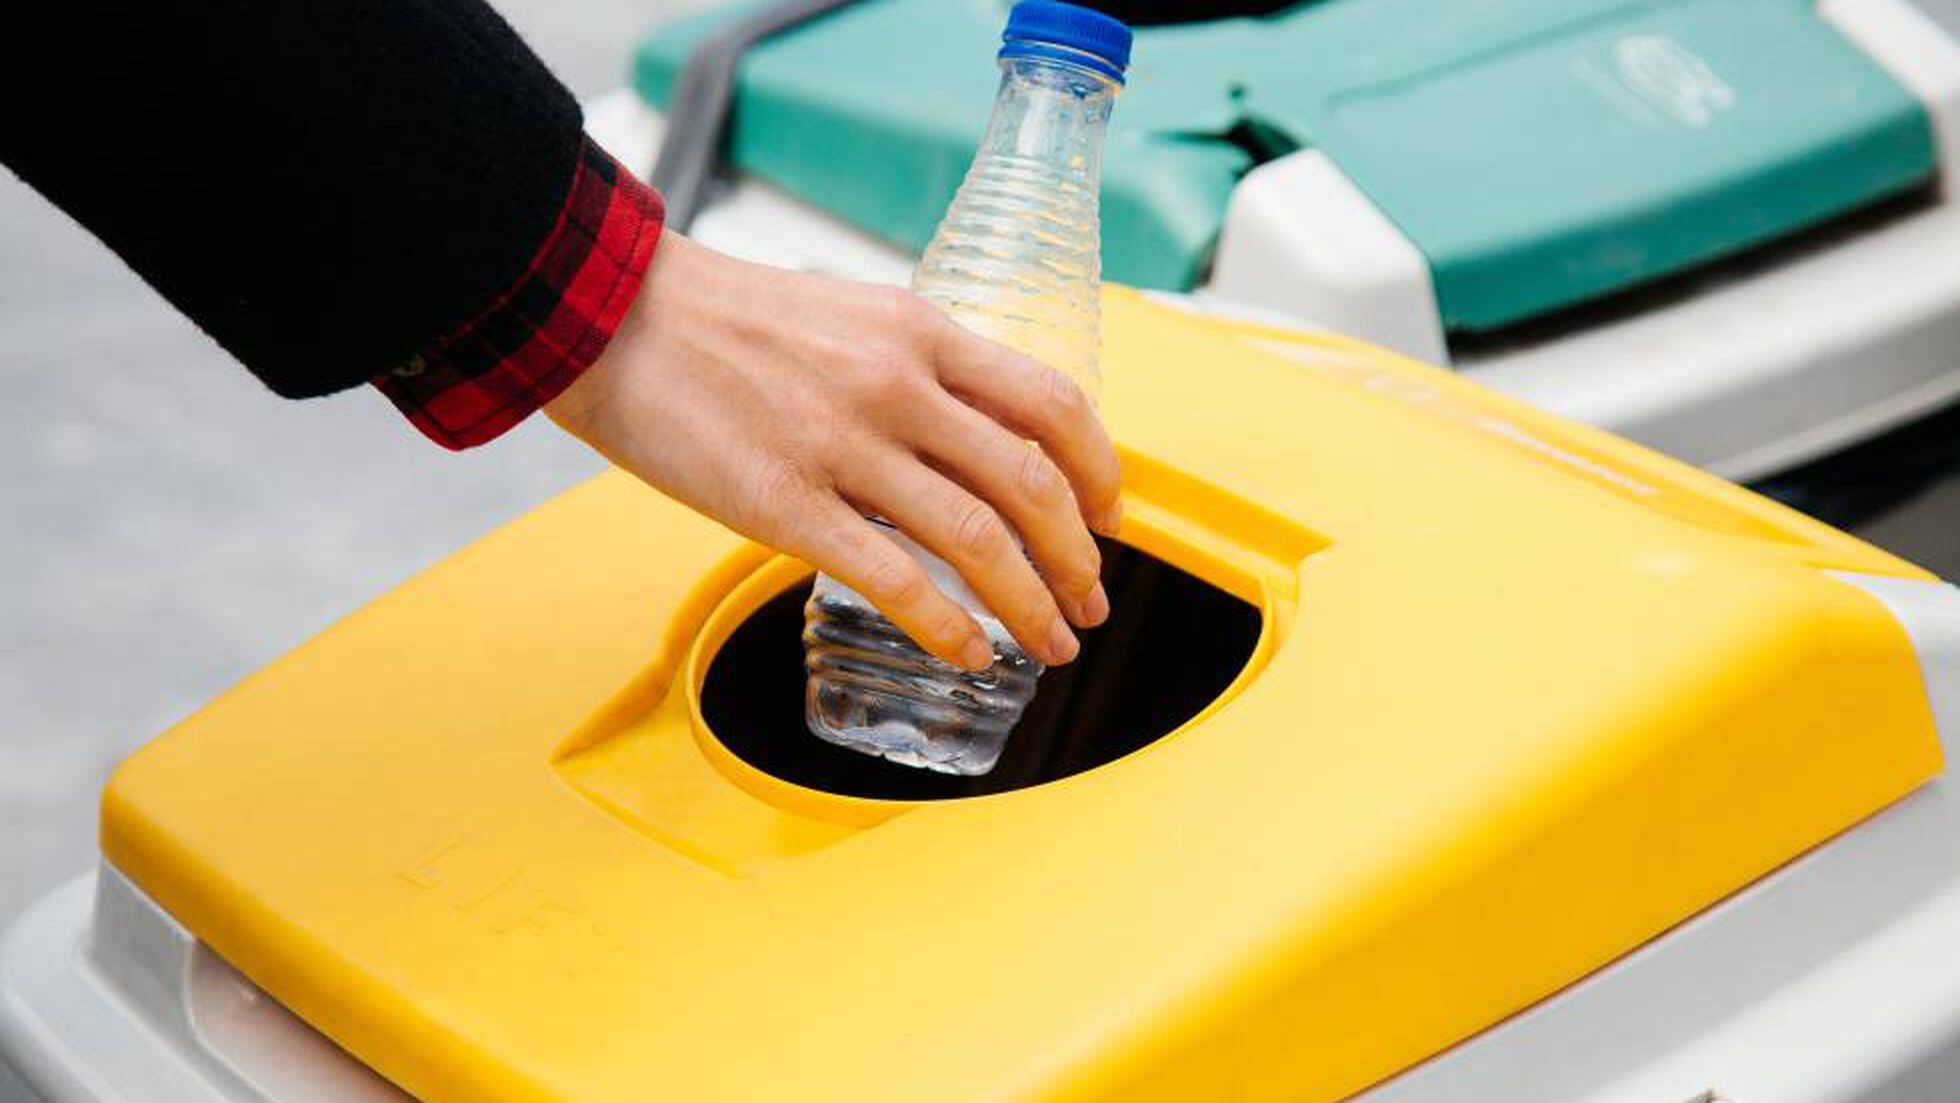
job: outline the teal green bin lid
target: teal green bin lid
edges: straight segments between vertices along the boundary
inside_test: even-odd
[[[1320,0],[1268,15],[1138,29],[1129,85],[1115,113],[1105,161],[1104,262],[1109,277],[1142,286],[1185,290],[1201,281],[1237,179],[1258,163],[1307,146],[1327,153],[1428,258],[1442,320],[1451,331],[1491,330],[1663,276],[1795,231],[1929,181],[1937,168],[1930,123],[1919,101],[1799,0],[1553,0],[1453,4],[1427,0]],[[729,153],[741,168],[913,250],[922,248],[958,184],[985,123],[998,77],[991,57],[1008,5],[1004,0],[868,0],[761,45],[743,65]],[[729,6],[656,30],[638,50],[635,83],[647,100],[663,105],[692,46],[753,4]]]

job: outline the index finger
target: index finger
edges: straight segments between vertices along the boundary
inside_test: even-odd
[[[994,662],[994,650],[985,633],[965,609],[936,586],[924,566],[836,497],[827,495],[797,511],[778,546],[832,576],[861,595],[925,651],[946,662],[970,670],[984,670]]]

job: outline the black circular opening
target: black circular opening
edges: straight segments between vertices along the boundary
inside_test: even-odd
[[[1118,759],[1174,730],[1217,698],[1247,664],[1259,636],[1261,617],[1257,608],[1175,567],[1123,544],[1104,543],[1104,583],[1111,597],[1112,615],[1103,626],[1082,634],[1082,652],[1074,663],[1045,672],[1034,700],[1010,737],[1000,763],[987,776],[959,777],[902,766],[830,744],[809,733],[803,719],[802,609],[810,584],[796,586],[763,605],[730,636],[709,665],[702,693],[703,714],[718,739],[740,758],[766,773],[807,788],[860,797],[906,800],[946,799],[1012,790],[1069,776]]]

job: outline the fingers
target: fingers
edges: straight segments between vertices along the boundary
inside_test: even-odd
[[[1102,620],[1107,605],[1096,579],[1100,559],[1082,522],[1109,532],[1116,526],[1119,474],[1115,455],[1086,397],[1064,375],[960,328],[917,295],[763,268],[679,243],[649,277],[663,309],[632,311],[602,358],[550,408],[563,425],[649,483],[756,539],[797,555],[861,593],[924,649],[943,660],[976,669],[992,663],[992,648],[978,623],[898,541],[864,520],[856,506],[884,516],[949,563],[1030,654],[1052,665],[1073,659],[1079,646],[1061,613],[1084,627]]]
[[[1112,536],[1120,522],[1120,468],[1114,448],[1086,394],[1067,375],[997,343],[980,337],[949,321],[940,331],[935,352],[941,383],[983,412],[1037,442],[1063,471],[1073,487],[1081,514],[1092,528]]]
[[[787,519],[787,530],[796,535],[781,546],[864,596],[923,649],[944,661],[969,670],[983,670],[994,662],[993,647],[974,618],[930,581],[924,566],[837,497],[827,496],[808,507],[805,516]]]
[[[916,445],[944,471],[999,511],[1018,533],[1061,608],[1071,622],[1084,629],[1101,623],[1108,615],[1108,602],[1100,581],[1101,555],[1084,521],[1068,480],[1047,455],[977,410],[949,396],[943,398],[936,413],[950,425],[938,426]]]
[[[882,514],[918,543],[953,566],[983,604],[1030,654],[1052,666],[1072,661],[1080,646],[1061,614],[1053,594],[1024,555],[1012,529],[993,507],[903,450],[891,447],[853,463],[851,480],[841,486],[849,496]]]

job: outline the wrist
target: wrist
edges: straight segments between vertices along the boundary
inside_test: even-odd
[[[549,418],[572,435],[598,447],[594,437],[601,414],[632,375],[658,358],[653,349],[660,328],[687,324],[684,316],[690,312],[683,293],[692,280],[688,272],[697,268],[701,253],[708,252],[676,231],[665,230],[631,301],[604,350],[574,381],[543,407]]]

